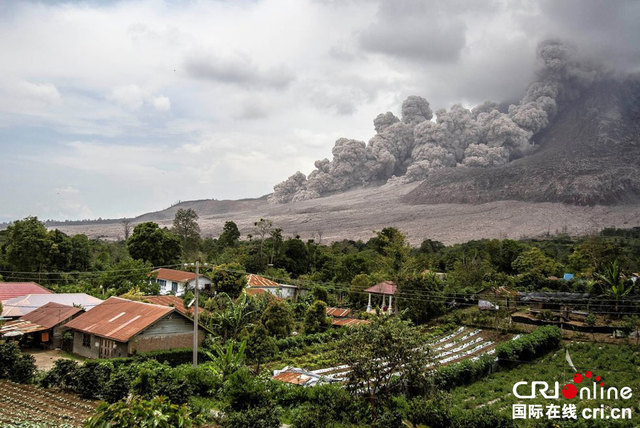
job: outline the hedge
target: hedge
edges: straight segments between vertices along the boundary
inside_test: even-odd
[[[109,362],[113,364],[116,368],[124,364],[130,364],[136,362],[141,362],[149,360],[155,360],[161,363],[168,363],[172,368],[183,364],[190,364],[193,360],[193,352],[192,348],[182,348],[178,349],[153,351],[135,354],[130,357],[114,358],[98,360],[95,361]],[[201,363],[209,362],[210,360],[206,353],[202,349],[198,349],[198,362]]]
[[[347,333],[347,329],[343,328],[338,329],[331,329],[324,332],[306,335],[292,336],[277,340],[276,344],[280,352],[283,352],[290,349],[299,348],[319,343],[326,343],[343,336]]]

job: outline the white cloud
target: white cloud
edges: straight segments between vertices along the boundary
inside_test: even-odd
[[[171,107],[171,103],[169,98],[165,96],[156,96],[152,98],[152,104],[156,110],[161,111],[169,111]]]
[[[108,98],[114,101],[124,107],[133,110],[141,108],[144,100],[144,96],[140,87],[132,84],[132,85],[119,86],[113,89],[109,95]]]

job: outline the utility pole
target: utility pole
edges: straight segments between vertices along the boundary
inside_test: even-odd
[[[194,303],[194,322],[193,345],[193,363],[194,369],[198,364],[198,329],[199,325],[198,320],[198,310],[199,308],[198,297],[199,261],[196,261],[195,264],[196,268],[195,272],[196,274],[195,278]]]

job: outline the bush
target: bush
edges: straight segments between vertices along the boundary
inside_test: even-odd
[[[53,387],[58,387],[70,391],[75,391],[78,385],[77,380],[78,363],[76,361],[67,359],[60,359],[54,362],[54,366],[46,374],[41,381],[41,386],[46,388]]]
[[[22,354],[17,343],[13,342],[8,342],[0,345],[0,378],[7,378],[12,381],[20,383],[32,383],[36,369],[35,364],[35,359],[33,356],[26,354]]]
[[[201,417],[193,417],[185,405],[179,406],[169,403],[162,397],[157,397],[147,401],[139,397],[132,398],[112,404],[103,403],[96,409],[96,414],[85,422],[85,427],[89,428],[118,427],[138,427],[145,426],[149,427],[166,428],[176,427],[183,428],[202,425]]]
[[[530,361],[548,352],[559,347],[562,337],[562,332],[557,326],[545,326],[536,329],[534,332],[524,335],[517,339],[502,343],[496,347],[496,355],[501,365],[512,365],[512,363],[517,363],[521,361]]]
[[[102,396],[105,401],[110,403],[114,403],[127,397],[129,392],[132,377],[126,367],[121,367],[121,368],[112,372],[110,377],[104,386],[102,393]]]
[[[110,363],[97,361],[86,361],[84,364],[76,369],[76,392],[85,398],[93,399],[102,397],[106,386],[113,370],[113,367]]]
[[[251,408],[241,411],[230,411],[225,413],[225,416],[222,421],[222,426],[232,428],[245,428],[249,427],[256,428],[277,428],[281,426],[278,409],[274,406],[263,406],[259,407]]]

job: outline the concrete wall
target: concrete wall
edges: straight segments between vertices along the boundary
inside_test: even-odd
[[[167,280],[164,286],[162,284],[160,287],[160,294],[165,295],[174,294],[172,288],[172,284],[174,281]],[[205,289],[205,287],[210,288],[212,284],[211,280],[205,277],[198,278],[198,289],[201,290]],[[184,296],[185,292],[185,286],[186,282],[178,282],[177,292],[175,294],[177,296]],[[188,288],[192,290],[195,286],[195,279],[188,282]],[[158,280],[156,278],[156,283]]]
[[[137,352],[145,352],[159,350],[166,350],[178,348],[191,348],[193,343],[193,321],[190,320],[176,313],[172,313],[148,328],[135,336],[129,342],[129,346],[128,350],[130,354]],[[198,342],[200,346],[206,332],[199,327]]]
[[[99,358],[100,352],[99,344],[100,340],[99,336],[91,335],[90,347],[83,346],[83,332],[74,331],[73,353],[88,358],[92,358],[96,359]],[[128,343],[114,342],[115,346],[113,353],[113,357],[128,357]]]

